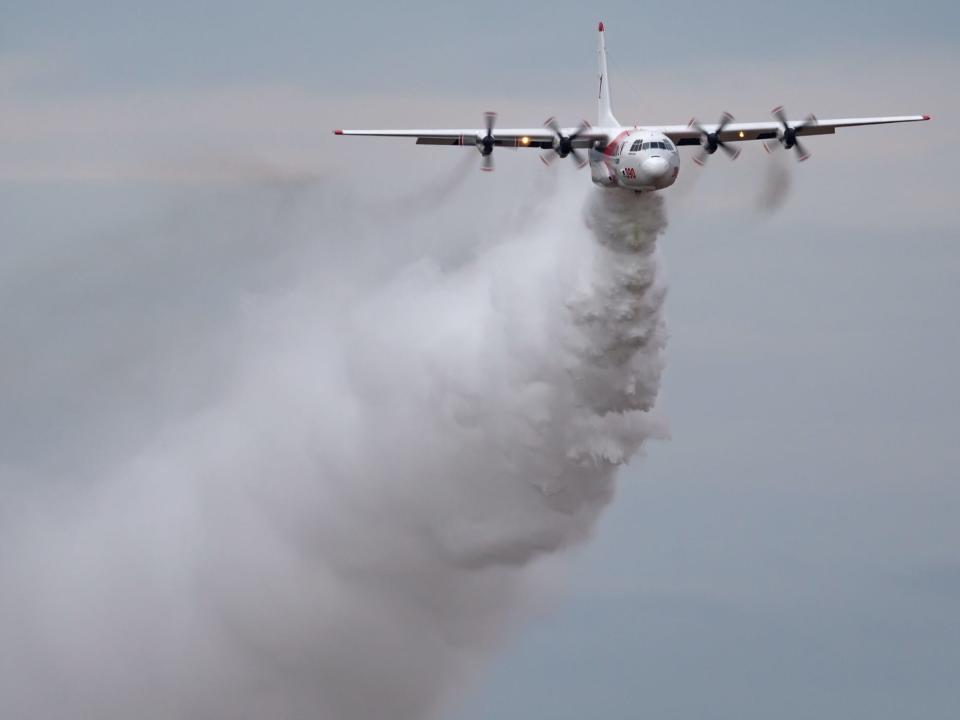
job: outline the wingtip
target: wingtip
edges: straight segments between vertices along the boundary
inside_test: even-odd
[[[600,32],[604,32],[604,24],[601,20],[598,25],[598,31]]]
[[[921,118],[925,121],[927,121],[931,119],[931,116],[927,114],[924,114]]]
[[[341,129],[335,129],[334,131],[333,129],[333,134],[338,135],[343,135],[343,130]]]

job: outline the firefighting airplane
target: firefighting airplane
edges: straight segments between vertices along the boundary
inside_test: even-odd
[[[611,92],[606,58],[604,25],[600,21],[598,29],[598,121],[595,127],[585,121],[577,128],[562,128],[552,116],[544,124],[544,128],[495,129],[496,113],[484,113],[485,123],[482,129],[334,130],[336,135],[415,137],[417,144],[476,147],[482,157],[481,170],[493,171],[493,147],[540,148],[542,161],[548,165],[558,158],[572,157],[581,168],[589,164],[593,182],[603,187],[620,187],[638,191],[653,191],[669,187],[677,180],[680,162],[677,146],[696,145],[700,148],[692,159],[701,165],[719,149],[734,160],[741,152],[733,143],[750,140],[765,140],[764,147],[769,152],[779,148],[794,150],[801,161],[810,157],[799,138],[812,135],[833,134],[837,128],[930,120],[930,115],[920,115],[819,120],[812,114],[800,121],[788,120],[782,106],[772,110],[774,121],[738,123],[726,112],[718,124],[701,124],[694,119],[686,125],[640,126],[624,127],[614,117],[611,107]]]

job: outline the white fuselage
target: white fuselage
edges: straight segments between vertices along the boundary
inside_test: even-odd
[[[615,186],[641,191],[652,191],[668,187],[676,181],[679,171],[679,155],[676,147],[667,136],[657,131],[640,129],[622,130],[603,150],[595,150],[590,153],[593,182],[606,187]]]

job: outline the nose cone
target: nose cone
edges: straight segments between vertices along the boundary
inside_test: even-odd
[[[650,157],[643,161],[641,167],[644,173],[652,180],[659,180],[666,176],[669,170],[669,164],[667,160],[661,157]]]

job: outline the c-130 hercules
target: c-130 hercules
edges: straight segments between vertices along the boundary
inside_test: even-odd
[[[604,187],[618,187],[639,191],[655,191],[671,186],[678,178],[680,160],[677,146],[699,146],[694,161],[701,165],[719,149],[734,160],[741,152],[736,143],[755,140],[765,141],[765,150],[793,149],[801,162],[810,156],[799,138],[815,135],[834,134],[837,128],[930,120],[930,115],[917,115],[819,120],[811,114],[801,121],[789,120],[781,106],[772,110],[773,121],[739,123],[727,112],[717,124],[701,124],[692,119],[687,125],[645,125],[625,127],[616,120],[611,110],[611,93],[606,57],[604,24],[600,22],[598,28],[598,112],[596,126],[585,121],[575,128],[562,128],[552,116],[539,128],[495,129],[496,113],[486,112],[484,128],[430,129],[334,130],[337,135],[413,137],[418,144],[476,147],[482,157],[481,170],[493,171],[493,151],[495,147],[540,148],[542,161],[548,165],[558,158],[572,157],[581,168],[589,164],[593,182]]]

